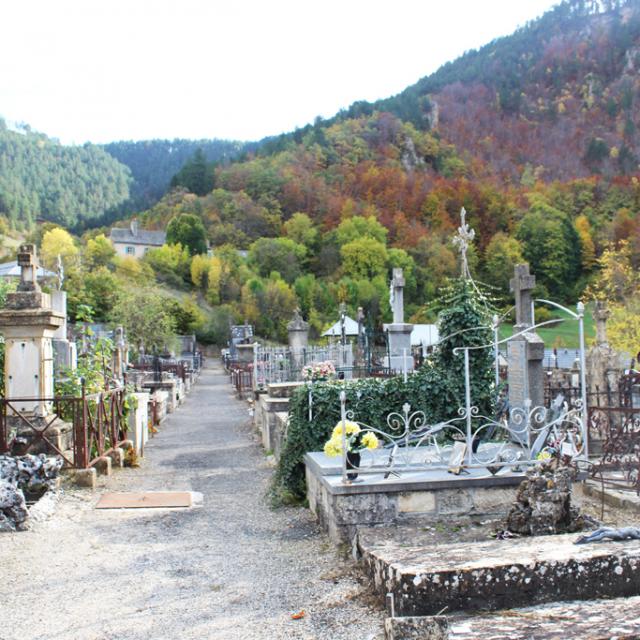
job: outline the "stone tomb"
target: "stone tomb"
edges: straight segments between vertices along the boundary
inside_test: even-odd
[[[496,610],[551,602],[640,595],[640,544],[635,541],[575,545],[578,534],[569,534],[434,545],[420,529],[397,529],[392,535],[373,528],[359,531],[357,544],[367,571],[381,596],[392,593],[395,616],[432,616],[442,611]]]
[[[352,541],[359,528],[374,525],[390,525],[418,519],[422,522],[432,521],[445,516],[475,515],[482,516],[504,516],[515,498],[517,487],[524,478],[523,472],[515,473],[506,468],[494,476],[485,469],[469,469],[465,475],[458,476],[443,470],[401,471],[400,477],[390,476],[385,480],[384,468],[389,451],[362,452],[361,468],[374,464],[380,468],[380,473],[361,475],[355,483],[342,483],[340,458],[331,458],[320,452],[308,452],[304,458],[306,470],[307,496],[310,508],[333,541],[337,543]]]

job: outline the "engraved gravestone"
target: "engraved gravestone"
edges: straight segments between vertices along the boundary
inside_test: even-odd
[[[535,276],[529,273],[529,264],[519,264],[514,267],[514,277],[510,282],[510,287],[515,296],[516,322],[514,329],[515,336],[507,344],[509,402],[511,409],[523,409],[529,405],[533,408],[542,406],[544,402],[544,374],[543,370],[544,342],[533,330],[526,330],[534,325],[532,307],[532,292],[535,286]],[[527,437],[523,434],[518,440],[524,441]]]

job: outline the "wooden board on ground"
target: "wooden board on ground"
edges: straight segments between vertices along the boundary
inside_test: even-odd
[[[190,492],[127,492],[125,493],[106,493],[102,495],[95,508],[100,509],[143,508],[157,508],[188,507],[192,506],[192,497]]]

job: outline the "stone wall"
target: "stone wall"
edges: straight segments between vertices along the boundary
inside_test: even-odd
[[[306,468],[307,496],[309,506],[323,528],[335,543],[349,542],[356,536],[359,527],[386,524],[391,525],[411,519],[435,520],[443,517],[474,514],[481,516],[497,515],[504,516],[515,497],[517,485],[520,481],[520,477],[481,479],[408,482],[399,479],[388,481],[382,486],[371,487],[365,484],[343,485],[332,482],[326,476],[320,475],[307,454],[305,458]]]

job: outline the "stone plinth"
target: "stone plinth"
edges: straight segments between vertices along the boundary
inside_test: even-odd
[[[285,382],[281,383],[271,383],[267,385],[267,391],[270,398],[291,398],[295,390],[305,384],[304,382]]]
[[[383,325],[384,331],[387,332],[389,348],[389,368],[399,372],[406,370],[410,372],[413,371],[414,365],[411,348],[411,334],[413,329],[413,325],[408,323],[392,323]]]
[[[282,438],[282,434],[276,435],[277,428],[276,417],[276,413],[288,413],[289,405],[289,397],[279,397],[273,398],[265,394],[260,394],[256,402],[254,412],[254,424],[261,435],[263,447],[267,450],[274,451],[277,437]]]
[[[148,438],[148,413],[149,393],[131,393],[130,396],[137,401],[137,406],[131,410],[128,416],[128,427],[127,436],[132,442],[137,455],[141,456],[144,452],[144,447]]]
[[[507,471],[500,475],[490,477],[485,469],[470,469],[468,475],[456,476],[441,470],[402,472],[400,477],[384,478],[385,453],[364,451],[362,455],[362,466],[379,461],[380,473],[362,476],[354,484],[342,484],[340,458],[328,458],[324,453],[314,452],[305,455],[308,506],[335,543],[352,541],[359,527],[386,524],[391,525],[408,519],[435,520],[444,516],[473,514],[484,515],[506,515],[509,506],[515,497],[517,486],[525,476]]]
[[[308,345],[309,324],[303,320],[299,310],[297,309],[292,320],[287,325],[289,347],[291,348],[293,356],[297,364],[302,363],[303,351]]]
[[[405,616],[433,615],[444,610],[448,612],[466,610],[493,610],[565,600],[582,600],[606,597],[624,597],[640,595],[640,547],[637,541],[575,545],[576,535],[572,534],[442,545],[427,544],[425,536],[416,530],[411,538],[405,532],[394,541],[372,529],[359,532],[358,544],[366,570],[372,578],[376,590],[382,595],[393,593],[396,615]]]
[[[51,398],[53,393],[53,361],[52,338],[54,332],[63,323],[63,316],[47,308],[39,309],[5,309],[0,311],[0,330],[5,338],[5,393],[7,398],[33,398],[37,400],[14,403],[18,411],[40,416],[47,415],[51,412],[51,402],[45,402],[42,398]]]

